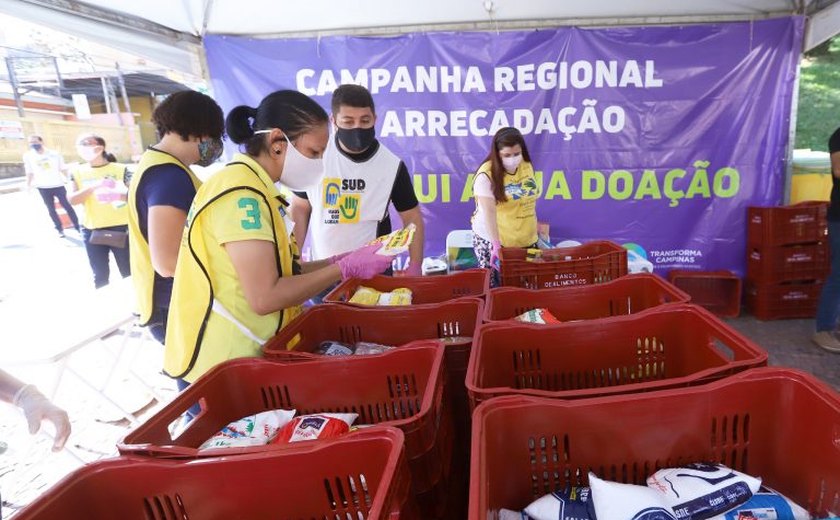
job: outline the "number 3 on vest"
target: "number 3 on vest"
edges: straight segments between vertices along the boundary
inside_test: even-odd
[[[262,228],[258,203],[254,198],[247,197],[239,198],[238,207],[245,210],[245,215],[247,218],[242,219],[241,222],[242,229],[247,230],[260,229]]]

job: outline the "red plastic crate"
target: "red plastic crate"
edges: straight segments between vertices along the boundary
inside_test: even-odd
[[[489,289],[490,271],[485,269],[472,269],[447,275],[433,276],[401,277],[378,276],[368,280],[351,279],[340,284],[323,299],[324,303],[348,303],[360,285],[384,292],[389,292],[399,288],[409,288],[412,292],[412,305],[418,305],[439,303],[466,297],[483,297]]]
[[[417,305],[407,309],[403,307],[362,307],[334,304],[325,304],[312,307],[281,330],[262,348],[265,358],[284,361],[308,360],[321,358],[315,352],[323,341],[338,341],[352,344],[361,341],[397,346],[420,340],[460,337],[471,338],[481,321],[483,310],[483,301],[476,298],[465,298],[432,305]],[[448,371],[466,369],[471,341],[446,342]]]
[[[596,319],[636,313],[670,303],[688,303],[690,296],[658,276],[650,274],[635,274],[616,279],[602,284],[538,290],[515,288],[497,288],[490,291],[486,299],[484,319],[488,322],[509,320],[530,310],[538,308],[545,308],[560,321]]]
[[[542,262],[530,262],[526,260],[527,250],[520,248],[502,248],[500,255],[500,267],[501,285],[534,289],[542,289],[602,283],[627,275],[627,251],[618,244],[608,241],[594,241],[580,246],[542,250]]]
[[[812,318],[816,316],[817,308],[823,285],[821,281],[799,282],[776,284],[762,284],[748,283],[746,294],[746,306],[748,311],[760,320],[771,320],[797,318]]]
[[[409,307],[362,307],[334,304],[324,304],[310,308],[281,331],[264,346],[263,353],[266,358],[286,362],[297,362],[324,358],[313,353],[322,341],[333,340],[351,343],[366,341],[390,345],[399,345],[418,340],[465,336],[469,341],[446,344],[446,370],[455,428],[455,461],[467,461],[469,451],[468,444],[470,428],[470,408],[464,383],[474,336],[482,321],[484,302],[477,298],[463,298],[434,305],[418,305]]]
[[[684,270],[670,270],[668,277],[669,281],[691,297],[691,302],[702,307],[719,316],[728,317],[737,317],[740,313],[742,285],[741,279],[730,271],[706,271]]]
[[[830,268],[829,260],[830,258],[828,244],[823,242],[803,245],[753,247],[748,247],[747,256],[747,278],[761,284],[786,282],[790,281],[823,280],[827,278]]]
[[[403,449],[403,433],[393,428],[376,428],[320,443],[305,443],[279,451],[197,460],[159,460],[140,457],[123,457],[91,463],[70,474],[14,517],[23,520],[41,520],[65,518],[144,520],[186,518],[198,519],[217,518],[311,518],[420,519],[416,504],[410,493],[410,481]]]
[[[688,304],[664,306],[641,314],[547,326],[504,322],[487,324],[479,330],[468,369],[466,385],[472,405],[498,396],[516,394],[568,399],[620,394],[700,384],[753,367],[765,365],[768,357],[765,351],[702,308]]]
[[[484,403],[475,411],[472,444],[471,484],[469,520],[494,520],[500,508],[520,510],[537,498],[570,485],[587,485],[589,470],[606,479],[643,485],[647,477],[658,469],[693,462],[719,462],[743,472],[761,477],[765,484],[787,495],[819,518],[840,511],[840,448],[837,440],[840,429],[840,396],[807,373],[776,368],[759,368],[699,387],[593,399],[568,401],[521,397],[504,397]]]
[[[338,363],[327,360],[316,360],[306,363],[286,364],[257,359],[241,359],[225,362],[198,379],[168,405],[125,437],[118,445],[120,453],[182,458],[221,456],[286,448],[282,445],[198,450],[200,445],[227,424],[247,415],[274,409],[296,409],[298,415],[326,412],[358,413],[357,425],[381,424],[400,428],[405,433],[405,444],[415,490],[425,490],[438,481],[442,473],[441,453],[447,448],[444,444],[452,441],[451,428],[450,407],[444,401],[444,351],[436,341],[426,346],[405,347],[382,355],[345,357]],[[202,409],[179,436],[173,438],[168,427],[197,402]]]
[[[825,241],[827,237],[827,213],[828,203],[814,201],[779,207],[748,207],[747,224],[747,241],[750,246],[775,246]]]

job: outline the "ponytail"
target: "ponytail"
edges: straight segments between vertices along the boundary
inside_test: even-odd
[[[252,156],[257,156],[268,150],[267,137],[260,134],[255,134],[256,131],[280,128],[292,142],[299,136],[309,131],[314,127],[328,122],[327,112],[316,102],[300,92],[292,90],[282,90],[271,93],[262,100],[257,108],[241,105],[231,110],[226,119],[226,133],[234,143],[244,145],[245,151]]]
[[[246,105],[240,105],[231,110],[226,118],[225,127],[228,136],[235,144],[243,144],[254,136],[253,120],[257,118],[257,109]]]

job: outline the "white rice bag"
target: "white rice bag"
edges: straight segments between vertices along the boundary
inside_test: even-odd
[[[590,488],[584,487],[567,487],[564,491],[551,493],[538,499],[525,508],[524,512],[531,520],[588,520],[594,517],[590,492]]]
[[[591,496],[597,520],[676,520],[673,511],[667,504],[661,494],[647,487],[613,482],[602,480],[593,474],[589,472],[589,481],[591,489]]]
[[[245,417],[230,423],[219,432],[202,444],[199,449],[258,446],[267,444],[276,437],[277,432],[292,420],[296,412],[295,410],[280,410],[268,411]]]
[[[705,520],[724,513],[748,501],[761,485],[761,480],[733,470],[723,465],[695,463],[679,468],[669,468],[660,470],[646,480],[648,487],[660,493],[673,510],[678,520]]]
[[[731,510],[722,515],[716,516],[711,520],[739,520],[743,519],[768,520],[812,520],[810,514],[804,509],[783,495],[767,487],[762,487],[746,503]]]

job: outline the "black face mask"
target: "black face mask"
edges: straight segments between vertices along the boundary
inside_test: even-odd
[[[41,151],[43,147],[44,146],[40,143],[30,143],[30,148],[36,151]]]
[[[349,150],[355,152],[362,152],[369,148],[373,143],[375,139],[375,126],[368,128],[353,128],[351,129],[337,128],[337,136],[340,142]]]

